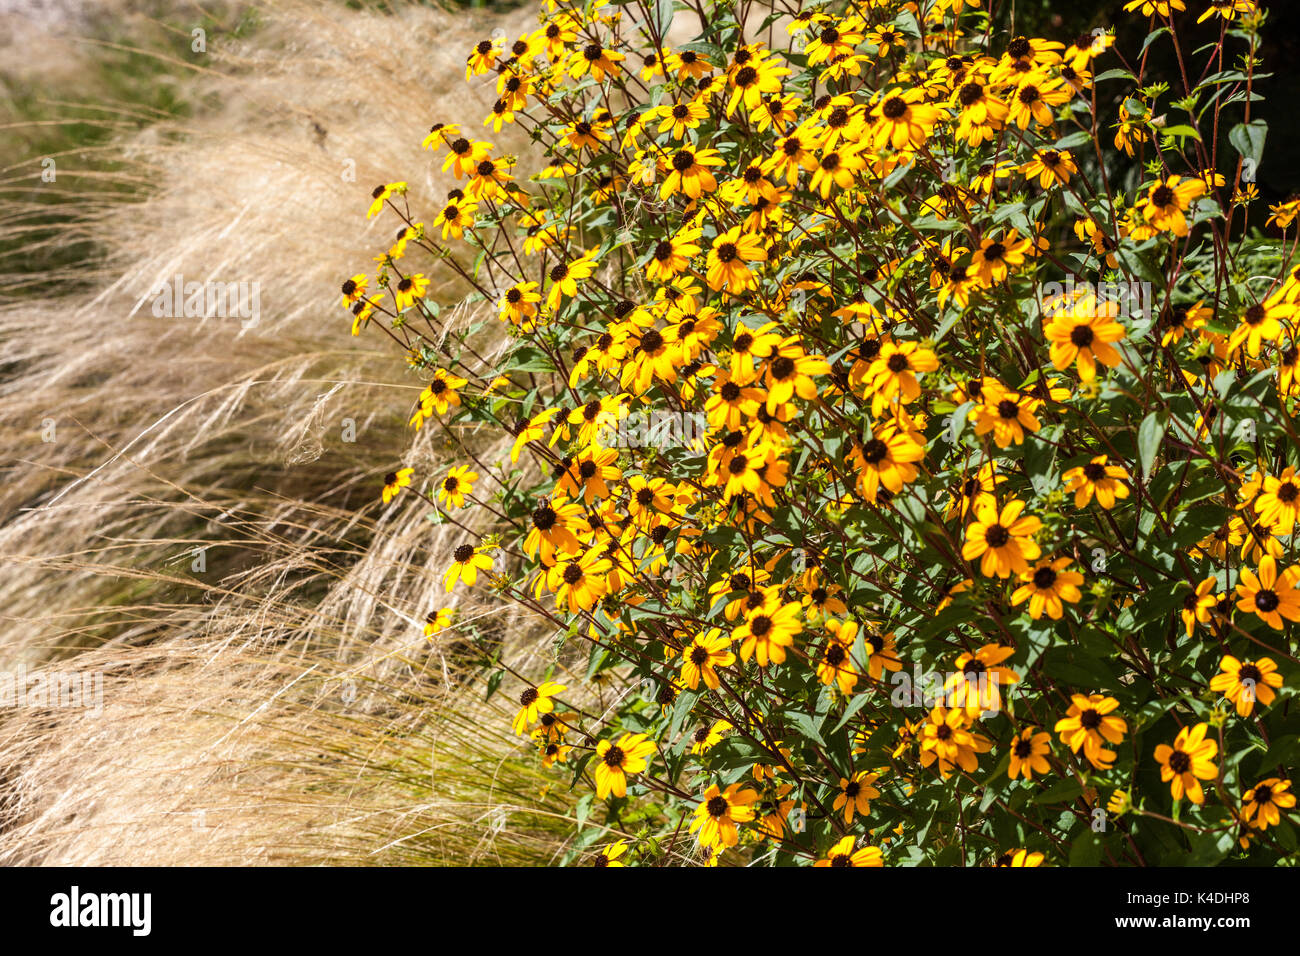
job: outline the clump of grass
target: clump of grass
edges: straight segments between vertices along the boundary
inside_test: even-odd
[[[0,859],[7,863],[276,863],[544,862],[564,846],[572,821],[564,793],[538,798],[543,782],[494,701],[465,688],[464,639],[498,642],[512,658],[539,653],[524,621],[472,603],[457,606],[465,626],[425,641],[422,618],[442,597],[441,568],[458,531],[428,522],[420,507],[380,507],[375,461],[400,458],[423,475],[437,472],[444,451],[426,435],[412,442],[401,414],[385,412],[420,388],[399,360],[358,346],[331,289],[372,251],[371,236],[348,237],[382,171],[410,169],[413,190],[446,191],[418,146],[418,132],[452,110],[443,92],[464,67],[455,53],[485,25],[415,4],[380,11],[286,1],[257,8],[256,31],[240,36],[248,16],[232,13],[209,32],[206,58],[160,68],[175,84],[167,103],[140,104],[123,124],[71,108],[59,130],[69,143],[31,141],[23,149],[97,155],[95,175],[59,178],[58,221],[32,197],[32,156],[5,159],[7,224],[0,232],[0,347],[0,440],[15,453],[0,465],[0,616],[5,632],[0,667],[104,673],[104,711],[21,708],[0,716]],[[175,276],[262,283],[259,324],[154,316],[150,291]],[[372,136],[374,128],[410,130],[409,137]]]

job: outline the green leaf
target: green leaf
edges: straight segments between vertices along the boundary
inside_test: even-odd
[[[801,712],[794,711],[785,715],[787,721],[802,735],[820,746],[825,747],[826,743],[822,736],[816,720],[811,716]]]
[[[1257,167],[1261,160],[1268,127],[1267,122],[1261,119],[1257,119],[1247,123],[1238,124],[1229,132],[1229,140],[1231,144],[1241,155],[1244,160],[1251,160]]]
[[[1149,479],[1166,432],[1166,425],[1160,412],[1151,412],[1144,419],[1139,428],[1138,437],[1138,450],[1140,463],[1143,475]]]
[[[1069,855],[1069,866],[1074,867],[1091,867],[1098,866],[1101,860],[1102,852],[1102,844],[1097,834],[1089,829],[1072,842]]]

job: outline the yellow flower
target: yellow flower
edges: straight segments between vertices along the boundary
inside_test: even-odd
[[[968,528],[962,551],[962,557],[970,562],[979,557],[981,574],[987,577],[1007,577],[1014,573],[1021,574],[1028,570],[1027,561],[1037,559],[1042,551],[1032,536],[1040,529],[1041,523],[1035,516],[1020,517],[1026,503],[1013,499],[1007,503],[999,514],[995,505],[984,505],[977,511],[976,520]]]
[[[1063,370],[1073,362],[1077,362],[1080,377],[1085,383],[1095,378],[1097,361],[1112,369],[1120,363],[1120,355],[1112,344],[1126,337],[1126,330],[1115,319],[1119,309],[1115,302],[1100,301],[1091,292],[1059,299],[1043,305],[1051,317],[1044,330],[1053,364],[1057,370]]]
[[[1273,688],[1281,687],[1283,683],[1282,675],[1278,672],[1276,663],[1269,657],[1242,661],[1230,655],[1225,655],[1220,665],[1221,673],[1212,678],[1209,685],[1212,690],[1222,692],[1230,702],[1234,703],[1239,717],[1250,717],[1257,701],[1262,706],[1270,706],[1275,696]]]
[[[624,867],[627,865],[618,861],[628,848],[628,843],[623,839],[602,849],[591,862],[594,867]]]
[[[1300,621],[1300,590],[1295,586],[1300,579],[1300,567],[1290,566],[1279,574],[1274,556],[1266,553],[1260,560],[1257,574],[1244,566],[1240,572],[1240,582],[1236,587],[1239,598],[1236,608],[1247,613],[1253,612],[1272,628],[1280,631],[1283,627],[1283,618],[1292,621]]]
[[[715,627],[703,634],[698,634],[682,649],[682,680],[689,689],[696,690],[702,677],[708,689],[716,689],[721,685],[715,668],[734,664],[735,656],[730,650],[731,639],[722,633],[720,628]]]
[[[444,574],[445,591],[451,592],[458,581],[472,587],[476,582],[479,570],[490,570],[492,566],[492,557],[479,552],[473,545],[464,544],[457,547],[453,553],[453,563]]]
[[[429,285],[429,279],[420,272],[410,276],[401,277],[393,288],[394,292],[395,307],[399,312],[413,305],[417,300],[422,299]]]
[[[804,630],[800,621],[801,602],[780,603],[779,587],[763,588],[761,603],[752,612],[748,612],[745,621],[733,632],[733,639],[741,642],[739,654],[742,661],[748,662],[752,655],[760,666],[765,667],[771,663],[782,664],[786,657],[786,648],[793,645],[795,636]]]
[[[372,191],[372,201],[367,214],[367,219],[372,218],[381,211],[386,201],[394,194],[404,195],[409,185],[403,181],[399,181],[378,186]]]
[[[554,701],[550,699],[567,688],[563,685],[548,681],[536,687],[527,687],[520,693],[519,702],[521,706],[512,723],[512,728],[516,734],[524,734],[532,724],[536,723],[542,715],[550,713],[554,710]]]
[[[833,846],[826,857],[815,862],[813,867],[883,867],[882,853],[878,846],[865,846],[855,851],[856,836],[850,835],[843,838]]]
[[[1032,780],[1033,774],[1047,775],[1051,769],[1046,757],[1051,751],[1050,736],[1046,731],[1036,732],[1037,728],[1028,727],[1013,739],[1008,772],[1009,778],[1013,780],[1022,774],[1026,780]]]
[[[873,785],[879,774],[861,771],[850,778],[841,777],[839,781],[839,790],[831,808],[836,811],[843,811],[844,822],[846,825],[851,823],[855,814],[866,816],[870,810],[870,800],[880,796],[880,792]]]
[[[1242,805],[1242,819],[1256,829],[1264,830],[1271,825],[1275,826],[1281,822],[1281,810],[1293,808],[1296,804],[1295,794],[1291,793],[1291,782],[1285,779],[1274,777],[1263,780],[1244,794]]]
[[[1179,237],[1187,236],[1189,229],[1185,215],[1192,202],[1206,192],[1206,183],[1198,178],[1184,179],[1176,175],[1171,175],[1164,182],[1158,181],[1151,186],[1141,207],[1142,219],[1157,231],[1170,231]]]
[[[451,469],[438,486],[437,499],[444,501],[448,508],[463,508],[465,504],[465,496],[472,491],[473,483],[478,479],[478,473],[473,471],[467,466],[458,466]]]
[[[428,614],[425,620],[423,631],[425,637],[430,638],[451,625],[453,616],[451,609],[442,608]]]
[[[413,472],[413,468],[402,468],[385,476],[381,495],[383,503],[387,504],[399,493],[400,489],[409,486]]]
[[[644,772],[649,756],[655,752],[657,746],[643,733],[624,733],[616,743],[606,740],[600,741],[597,745],[596,754],[598,763],[595,773],[598,799],[604,799],[611,794],[616,797],[626,797],[627,774]]]
[[[1045,855],[1039,852],[1032,852],[1025,849],[1017,849],[1003,854],[995,860],[995,867],[1021,868],[1026,867],[1041,867]]]
[[[700,844],[715,850],[736,845],[739,839],[737,824],[754,820],[753,803],[759,799],[758,793],[740,783],[735,783],[722,790],[715,784],[710,786],[703,795],[689,828],[691,833],[697,833]]]
[[[1104,743],[1119,744],[1128,726],[1123,718],[1112,715],[1119,705],[1116,699],[1098,694],[1087,695],[1073,694],[1067,716],[1056,723],[1054,729],[1060,736],[1061,741],[1077,754],[1082,748],[1083,754],[1093,767],[1100,769],[1109,769],[1116,756],[1115,752],[1105,748]]]
[[[1113,508],[1117,499],[1128,498],[1129,490],[1122,480],[1129,478],[1127,470],[1123,466],[1110,464],[1105,454],[1092,458],[1087,464],[1067,470],[1063,476],[1067,491],[1074,492],[1075,508],[1084,508],[1095,495],[1098,503],[1106,510]]]
[[[1170,783],[1171,793],[1175,801],[1181,800],[1184,795],[1193,803],[1199,805],[1204,802],[1204,794],[1200,781],[1217,779],[1218,769],[1212,760],[1218,752],[1218,744],[1212,740],[1205,739],[1208,725],[1203,722],[1191,727],[1185,727],[1180,730],[1173,745],[1161,744],[1156,747],[1154,754],[1156,760],[1161,766],[1161,781]]]
[[[759,236],[742,233],[740,227],[735,227],[716,236],[709,251],[706,276],[709,287],[715,291],[724,290],[737,294],[756,287],[757,283],[747,263],[765,261],[768,255]]]
[[[1029,613],[1033,620],[1039,620],[1045,610],[1051,619],[1058,620],[1063,616],[1063,603],[1076,603],[1081,600],[1082,594],[1079,587],[1083,582],[1083,576],[1076,572],[1063,570],[1073,562],[1068,556],[1055,559],[1039,561],[1037,566],[1021,574],[1022,585],[1012,594],[1011,606],[1017,606],[1029,600]]]

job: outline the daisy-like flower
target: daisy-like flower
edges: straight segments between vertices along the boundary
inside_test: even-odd
[[[702,247],[698,244],[701,234],[701,229],[685,229],[673,236],[659,241],[656,245],[651,259],[646,268],[647,277],[654,282],[667,282],[687,269],[692,258],[700,253]]]
[[[856,814],[864,816],[868,815],[870,810],[870,800],[880,796],[880,792],[872,785],[877,779],[879,775],[864,770],[857,773],[851,778],[841,777],[839,781],[839,791],[834,800],[832,810],[842,811],[845,825],[850,824]]]
[[[385,294],[381,292],[355,302],[351,308],[353,319],[351,330],[353,336],[359,335],[361,327],[368,321]]]
[[[467,586],[472,586],[476,583],[479,570],[487,571],[492,568],[492,559],[489,555],[479,552],[472,544],[462,544],[453,551],[453,563],[444,574],[445,591],[451,592],[457,583],[463,583]]]
[[[1017,606],[1028,600],[1030,617],[1037,621],[1045,611],[1052,620],[1059,620],[1063,615],[1064,603],[1076,603],[1082,599],[1080,588],[1083,582],[1083,576],[1077,572],[1064,570],[1073,562],[1069,556],[1041,561],[1032,569],[1021,574],[1022,583],[1013,594],[1011,600],[1012,606]]]
[[[679,53],[669,54],[665,59],[664,67],[667,71],[676,73],[677,80],[697,79],[714,69],[713,65],[704,57],[694,50],[686,50]]]
[[[960,707],[945,710],[941,707],[935,707],[922,727],[920,759],[922,767],[928,767],[937,762],[940,775],[947,778],[956,766],[969,774],[978,768],[978,754],[988,752],[992,746],[991,741],[970,729],[967,711]]]
[[[754,817],[753,805],[760,797],[755,790],[735,782],[722,791],[716,784],[710,786],[703,795],[689,828],[691,833],[697,833],[701,845],[715,849],[735,846],[739,840],[737,824],[751,821]]]
[[[706,279],[710,288],[715,291],[724,290],[733,294],[738,294],[757,286],[756,281],[748,263],[765,261],[768,255],[759,236],[742,233],[740,227],[735,227],[715,237],[708,255]]]
[[[1003,708],[999,686],[1019,683],[1019,675],[1003,663],[1016,652],[1013,648],[990,643],[974,651],[960,655],[955,664],[955,672],[945,683],[944,689],[949,707],[964,707],[969,717],[973,718],[985,711],[999,711]]]
[[[452,374],[441,368],[434,371],[434,379],[422,391],[418,397],[416,411],[409,423],[418,429],[426,419],[433,416],[435,412],[440,415],[445,415],[453,408],[459,407],[461,403],[459,392],[467,383],[466,379]]]
[[[403,195],[407,192],[408,184],[402,181],[379,185],[371,192],[372,202],[367,213],[367,219],[372,218],[381,211],[386,201],[394,194]]]
[[[897,401],[902,404],[910,403],[921,395],[921,388],[916,376],[937,370],[939,366],[938,357],[934,352],[910,341],[893,342],[889,341],[880,346],[879,352],[868,368],[863,382],[873,397],[873,414],[880,414],[885,404]]]
[[[848,459],[858,473],[858,490],[867,501],[874,503],[878,500],[879,490],[883,486],[891,495],[900,492],[905,484],[914,481],[919,474],[915,463],[924,459],[925,451],[908,433],[900,431],[892,432],[881,429],[877,435],[853,447]]]
[[[817,665],[817,675],[822,684],[829,686],[834,683],[845,696],[851,694],[860,676],[860,671],[850,655],[858,628],[856,622],[840,622],[827,621],[828,627],[833,623],[837,625],[824,647]]]
[[[426,638],[431,638],[451,625],[453,618],[453,614],[450,608],[443,608],[429,613],[426,617],[422,632]]]
[[[1084,508],[1095,497],[1098,503],[1106,510],[1113,508],[1116,500],[1129,497],[1129,489],[1123,482],[1130,477],[1124,466],[1110,464],[1105,454],[1092,458],[1087,464],[1067,470],[1063,476],[1067,491],[1074,493],[1076,508]]]
[[[1253,712],[1256,702],[1263,706],[1271,705],[1275,697],[1274,688],[1282,687],[1283,679],[1274,661],[1268,657],[1242,661],[1230,655],[1225,655],[1220,665],[1221,673],[1211,678],[1210,689],[1223,693],[1228,700],[1233,703],[1239,716],[1248,718]]]
[[[355,302],[364,299],[369,276],[364,273],[360,273],[345,280],[341,287],[342,297],[342,306],[350,309]]]
[[[994,862],[995,867],[1023,868],[1030,867],[1040,867],[1044,860],[1044,855],[1039,852],[1032,852],[1025,849],[1018,849],[1013,851],[1009,851],[999,856]]]
[[[1061,741],[1077,754],[1082,750],[1084,756],[1094,768],[1105,770],[1110,768],[1116,756],[1115,752],[1106,748],[1105,743],[1117,744],[1121,742],[1127,727],[1126,721],[1113,713],[1119,707],[1119,702],[1113,698],[1099,694],[1083,695],[1074,693],[1066,716],[1056,723],[1054,729],[1060,736]]]
[[[512,727],[516,734],[525,734],[530,726],[538,722],[542,715],[550,713],[554,710],[554,702],[551,698],[565,690],[565,685],[547,681],[538,686],[524,688],[519,697],[520,709],[513,720]]]
[[[1070,101],[1074,91],[1060,79],[1043,79],[1041,74],[1035,74],[1017,84],[1009,98],[1009,119],[1022,131],[1032,122],[1044,127],[1052,126],[1053,121],[1051,109]]]
[[[987,577],[1007,577],[1013,574],[1024,574],[1028,569],[1028,561],[1037,559],[1042,551],[1032,537],[1042,525],[1038,518],[1021,515],[1026,503],[1013,499],[1004,506],[999,514],[995,505],[984,505],[976,513],[976,520],[968,528],[962,551],[963,559],[971,561],[979,557],[981,574]]]
[[[766,97],[779,94],[782,86],[782,77],[790,74],[790,69],[779,65],[777,61],[764,57],[750,56],[741,64],[739,51],[736,58],[740,68],[732,68],[727,76],[733,89],[726,108],[726,115],[731,116],[739,104],[743,103],[747,112],[755,110]]]
[[[1206,739],[1208,725],[1203,722],[1191,727],[1185,727],[1180,730],[1172,746],[1168,744],[1159,744],[1154,751],[1155,760],[1161,765],[1161,781],[1170,783],[1172,798],[1178,802],[1185,795],[1193,803],[1199,805],[1204,802],[1204,794],[1200,780],[1214,780],[1218,775],[1218,769],[1212,760],[1218,754],[1218,743],[1211,739]]]
[[[1166,346],[1180,342],[1187,334],[1202,328],[1213,314],[1212,310],[1204,307],[1202,300],[1190,305],[1172,306],[1160,316],[1160,326],[1162,330],[1161,345]]]
[[[1262,831],[1271,825],[1275,826],[1281,822],[1281,811],[1295,807],[1296,803],[1295,795],[1291,792],[1291,782],[1287,779],[1272,777],[1259,782],[1243,795],[1241,818],[1251,826]]]
[[[1125,11],[1131,12],[1137,10],[1148,16],[1157,14],[1162,17],[1169,18],[1175,10],[1180,12],[1186,9],[1184,0],[1129,0],[1124,7]]]
[[[1196,177],[1184,179],[1177,175],[1172,175],[1163,181],[1158,181],[1150,187],[1141,208],[1142,220],[1156,231],[1169,231],[1181,238],[1188,234],[1189,229],[1185,214],[1192,203],[1206,192],[1206,185],[1204,181]]]
[[[516,283],[504,292],[499,303],[499,314],[501,319],[514,326],[518,326],[528,330],[534,327],[538,304],[541,300],[537,281]]]
[[[975,433],[980,436],[992,432],[995,442],[999,448],[1005,448],[1014,443],[1019,444],[1023,443],[1026,432],[1035,432],[1041,427],[1034,413],[1042,402],[1011,390],[992,380],[986,380],[981,391],[981,404],[971,411],[975,419]]]
[[[1265,342],[1275,343],[1281,338],[1296,310],[1294,306],[1281,302],[1267,303],[1256,303],[1246,308],[1242,314],[1240,323],[1228,339],[1227,348],[1231,351],[1244,344],[1250,357],[1257,357],[1261,346]]]
[[[983,80],[976,76],[971,76],[956,89],[951,105],[961,110],[955,134],[972,148],[994,138],[998,130],[1002,129],[1009,114],[1009,108],[1002,100],[990,94]]]
[[[509,171],[513,166],[513,160],[501,157],[484,156],[474,167],[466,187],[468,195],[473,199],[501,199],[506,195],[507,189],[513,178]]]
[[[477,207],[475,203],[465,200],[463,195],[458,198],[450,197],[433,221],[434,228],[440,228],[443,239],[453,238],[458,239],[462,238],[465,229],[473,223]]]
[[[1050,766],[1046,758],[1051,751],[1050,734],[1033,727],[1027,727],[1012,742],[1008,774],[1009,778],[1013,780],[1022,775],[1027,780],[1032,780],[1034,772],[1043,775],[1050,773]]]
[[[817,160],[817,164],[809,183],[809,189],[817,193],[824,199],[828,199],[833,188],[848,189],[853,186],[858,176],[866,166],[866,162],[859,154],[859,148],[845,145],[824,151]]]
[[[876,150],[889,146],[896,150],[916,150],[922,146],[943,114],[941,110],[925,101],[925,92],[919,88],[903,91],[892,89],[882,94],[870,113],[877,120],[871,132],[871,144]]]
[[[381,494],[383,503],[388,504],[399,493],[402,488],[409,486],[413,472],[413,468],[403,468],[384,476],[384,483]]]
[[[1183,605],[1180,613],[1185,626],[1187,637],[1191,639],[1196,623],[1209,624],[1212,619],[1212,613],[1216,608],[1220,599],[1214,592],[1218,582],[1214,576],[1209,576],[1200,582],[1195,589],[1186,595],[1183,600]]]
[[[695,635],[682,651],[682,681],[691,690],[697,689],[701,678],[709,689],[717,689],[721,684],[715,668],[732,665],[736,658],[730,650],[731,638],[716,627],[705,633]]]
[[[592,859],[592,866],[599,867],[627,867],[618,859],[623,856],[628,848],[628,841],[621,840],[604,848]]]
[[[604,545],[586,549],[580,556],[569,556],[559,561],[545,573],[545,587],[554,592],[557,609],[565,609],[574,614],[590,610],[608,591],[606,576],[613,564],[605,555]]]
[[[466,463],[449,471],[438,484],[438,501],[444,502],[447,507],[465,507],[465,498],[474,488],[474,481],[478,481],[478,472],[470,470]]]
[[[815,862],[813,867],[884,867],[882,854],[879,846],[867,845],[855,851],[856,836],[850,835],[841,839],[831,848],[826,857]]]
[[[1292,566],[1279,573],[1274,556],[1265,553],[1260,560],[1257,574],[1244,566],[1240,572],[1240,583],[1235,587],[1238,595],[1237,608],[1242,611],[1256,614],[1273,629],[1279,630],[1283,629],[1283,619],[1300,622],[1300,590],[1295,586],[1300,579],[1300,567]]]
[[[457,179],[472,175],[479,162],[485,159],[493,148],[493,144],[482,141],[471,141],[464,137],[458,137],[448,144],[448,153],[442,165],[443,171],[450,170]]]
[[[1043,305],[1051,317],[1043,332],[1050,345],[1049,354],[1056,369],[1061,371],[1076,361],[1080,377],[1085,382],[1092,381],[1096,375],[1096,362],[1113,369],[1120,363],[1120,355],[1112,344],[1126,337],[1126,330],[1115,319],[1118,313],[1118,303],[1099,300],[1090,292]]]
[[[766,667],[770,663],[782,664],[786,657],[786,649],[793,645],[795,636],[802,632],[803,628],[800,620],[801,602],[780,603],[780,587],[763,588],[761,602],[752,612],[747,612],[745,620],[733,633],[733,639],[740,641],[739,657],[746,663],[753,656],[761,667]]]
[[[1288,535],[1292,533],[1300,515],[1300,477],[1296,476],[1294,466],[1288,466],[1279,477],[1264,476],[1262,492],[1254,502],[1253,506],[1261,521],[1270,526],[1276,535]]]
[[[648,764],[648,759],[656,750],[656,744],[641,733],[625,733],[615,742],[601,740],[596,747],[597,766],[595,772],[598,799],[604,799],[610,795],[621,798],[626,796],[627,774],[644,772]]]
[[[669,160],[670,171],[660,189],[660,197],[665,199],[679,192],[685,193],[691,199],[698,199],[705,193],[714,192],[717,188],[717,181],[708,168],[723,165],[723,160],[714,149],[703,149],[681,148]]]
[[[587,44],[572,55],[568,73],[573,79],[577,79],[589,73],[598,82],[602,82],[607,74],[612,75],[621,71],[619,63],[625,59],[623,54],[603,48],[601,44],[592,42]]]
[[[1020,237],[1016,229],[1011,229],[1004,235],[985,237],[981,239],[979,248],[972,252],[970,268],[988,285],[996,284],[1005,280],[1011,268],[1024,264],[1026,257],[1033,254],[1033,244],[1030,239]]]
[[[813,377],[828,374],[831,369],[829,363],[819,356],[806,354],[802,346],[799,336],[795,335],[781,340],[768,352],[765,364],[765,383],[768,389],[766,407],[769,415],[774,415],[779,407],[789,401],[796,395],[806,400],[814,400],[818,393]]]
[[[716,721],[711,727],[699,727],[692,736],[692,745],[689,751],[694,755],[701,755],[706,753],[724,739],[733,726],[729,721],[724,719]]]
[[[403,277],[393,286],[394,299],[396,308],[400,312],[413,305],[418,300],[423,298],[429,286],[429,280],[423,273],[418,273]]]
[[[1079,171],[1069,150],[1046,149],[1035,153],[1033,159],[1021,166],[1021,172],[1030,182],[1037,176],[1041,188],[1045,189],[1068,182],[1071,175]]]
[[[551,284],[547,297],[547,307],[554,312],[559,306],[561,299],[565,297],[572,298],[576,296],[579,282],[588,278],[593,274],[597,264],[593,253],[587,253],[581,257],[567,262],[560,262],[551,268],[549,275]]]

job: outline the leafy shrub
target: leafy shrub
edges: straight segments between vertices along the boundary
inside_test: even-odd
[[[483,680],[520,697],[515,730],[533,741],[544,764],[582,790],[580,850],[602,841],[595,863],[729,860],[829,864],[1272,864],[1297,858],[1289,778],[1300,740],[1289,623],[1300,619],[1300,566],[1292,563],[1300,490],[1294,416],[1300,271],[1291,271],[1297,201],[1272,207],[1267,237],[1241,229],[1268,128],[1253,117],[1263,12],[1248,0],[1205,6],[1221,25],[1218,44],[1195,51],[1178,48],[1182,1],[1137,0],[1127,6],[1151,22],[1142,50],[1120,50],[1105,31],[1065,40],[995,34],[979,0],[805,6],[643,2],[580,7],[550,0],[533,34],[484,40],[468,55],[467,78],[499,96],[484,125],[523,130],[553,163],[526,178],[520,161],[453,123],[434,125],[425,142],[460,185],[418,220],[406,182],[377,187],[370,212],[401,219],[397,245],[343,287],[355,328],[392,339],[426,380],[410,422],[445,430],[465,456],[448,475],[390,474],[384,497],[419,498],[466,531],[446,570],[446,587],[487,587],[555,624],[556,661],[542,674],[473,639],[473,624],[430,608],[429,635],[456,628],[483,657]],[[488,359],[490,333],[438,305],[426,271],[440,262],[460,276],[467,302],[486,300],[510,334],[503,353]],[[1146,51],[1159,43],[1177,50],[1180,76],[1145,76]],[[512,436],[509,460],[481,461],[482,433]],[[1100,110],[1099,86],[1122,105]],[[696,35],[668,46],[669,27]]]

